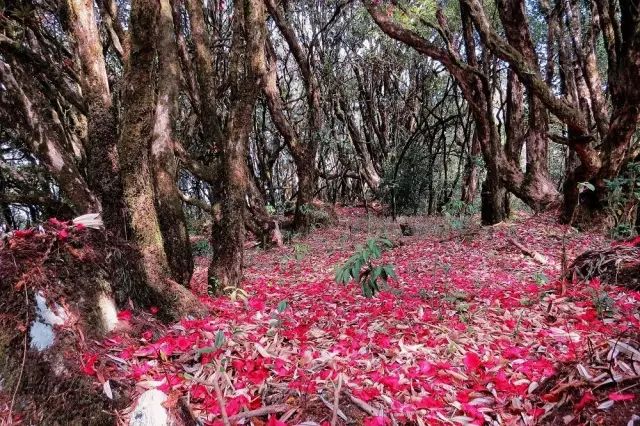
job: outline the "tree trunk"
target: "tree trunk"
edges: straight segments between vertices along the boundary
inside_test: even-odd
[[[298,66],[304,84],[307,103],[307,133],[304,144],[300,144],[300,139],[290,138],[288,144],[295,162],[298,175],[298,192],[294,222],[294,229],[305,232],[309,230],[311,221],[310,212],[312,201],[316,191],[317,170],[315,160],[318,148],[320,144],[323,119],[321,104],[321,96],[319,83],[313,72],[312,66],[314,59],[310,52],[304,48],[287,18],[281,6],[277,5],[275,0],[264,0],[269,13],[273,19],[286,42]],[[297,142],[297,145],[292,145],[291,142]]]
[[[99,196],[102,202],[102,215],[107,227],[120,235],[125,235],[125,224],[121,182],[119,176],[119,164],[117,148],[117,117],[113,107],[101,41],[94,14],[93,2],[86,0],[67,0],[71,16],[69,20],[74,36],[83,74],[82,87],[88,109],[87,158],[88,182],[90,186]]]
[[[304,152],[294,157],[297,171],[298,181],[298,191],[296,201],[296,208],[293,225],[296,230],[303,232],[309,232],[313,222],[313,200],[316,188],[317,174],[315,164],[315,152],[308,152],[311,150],[304,150]]]
[[[189,313],[200,313],[200,306],[196,298],[189,290],[169,279],[170,272],[154,202],[153,176],[150,161],[150,137],[153,127],[154,97],[153,70],[155,55],[154,33],[148,29],[157,27],[159,11],[159,3],[149,0],[134,0],[132,4],[131,19],[131,49],[125,75],[125,90],[123,94],[123,112],[122,135],[118,145],[118,150],[121,162],[121,173],[131,239],[140,253],[140,261],[137,266],[146,286],[145,290],[153,293],[164,301],[160,306],[166,317],[177,317]]]
[[[222,176],[223,197],[220,221],[214,221],[212,232],[212,241],[213,255],[208,274],[209,288],[212,293],[219,293],[226,288],[239,286],[242,278],[243,250],[245,238],[245,201],[248,185],[245,161],[254,108],[259,93],[255,81],[261,79],[265,66],[264,48],[266,37],[265,12],[262,0],[244,0],[234,3],[234,24],[233,38],[230,56],[230,80],[233,103],[226,126],[226,133],[223,141]]]
[[[506,157],[503,152],[492,114],[489,110],[492,104],[490,91],[487,87],[488,83],[475,76],[471,76],[469,83],[472,100],[476,105],[474,112],[475,129],[474,136],[477,140],[483,154],[487,169],[487,175],[481,189],[481,224],[486,225],[492,225],[504,221],[508,216],[507,193],[503,181],[506,177],[500,174],[500,162],[506,163]],[[473,30],[469,13],[465,6],[461,4],[461,14],[463,27],[465,48],[467,52],[467,59],[472,66],[478,67],[475,40],[473,36]],[[507,145],[513,147],[514,143]]]
[[[176,96],[180,81],[179,76],[179,66],[174,33],[171,5],[169,0],[160,0],[160,19],[158,29],[158,86],[151,146],[151,159],[153,171],[156,207],[166,255],[173,279],[177,282],[188,286],[194,268],[189,237],[181,199],[177,186],[177,164],[174,152],[172,121],[176,119]]]
[[[489,170],[487,176],[482,185],[481,200],[481,223],[484,225],[491,225],[499,223],[503,221],[508,217],[509,213],[508,195],[506,190],[500,181],[499,177]]]
[[[375,167],[365,142],[362,137],[354,119],[351,114],[351,109],[345,95],[340,91],[336,105],[336,112],[337,118],[345,124],[348,134],[353,145],[360,163],[361,172],[371,191],[375,193],[378,191],[381,179]]]
[[[465,162],[464,179],[461,196],[461,200],[466,206],[470,206],[474,203],[478,189],[479,173],[477,164],[481,154],[480,144],[474,133],[470,139],[469,153]]]
[[[186,6],[189,16],[191,37],[194,48],[194,55],[196,71],[196,77],[200,90],[199,97],[201,105],[200,118],[204,140],[212,149],[214,153],[221,149],[220,145],[222,141],[223,131],[217,109],[217,101],[216,78],[214,70],[214,58],[211,52],[210,44],[208,40],[202,2],[198,0],[186,0]]]

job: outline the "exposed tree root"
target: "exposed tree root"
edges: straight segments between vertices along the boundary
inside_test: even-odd
[[[626,243],[598,250],[593,250],[587,251],[577,257],[568,269],[566,273],[566,278],[571,280],[586,281],[596,278],[598,278],[605,283],[622,286],[632,289],[636,289],[640,288],[640,245],[636,245],[631,243]]]

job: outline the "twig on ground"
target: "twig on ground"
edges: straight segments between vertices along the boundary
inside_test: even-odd
[[[321,395],[317,395],[322,403],[333,413],[335,409],[335,405],[330,402]],[[338,416],[347,423],[349,421],[348,417],[338,408],[335,412],[337,416]]]
[[[543,265],[549,264],[547,258],[534,250],[529,249],[511,238],[506,239],[525,254],[531,257],[535,261]]]
[[[226,407],[224,399],[219,383],[219,373],[216,371],[213,378],[213,382],[212,382],[220,408],[221,412],[222,419],[225,426],[230,426],[231,424],[228,416],[226,411]]]
[[[322,395],[318,395],[318,397],[327,408],[333,413],[331,417],[331,424],[333,425],[338,422],[338,417],[339,417],[346,422],[349,423],[349,419],[335,402],[333,404],[324,397]]]
[[[608,380],[601,383],[595,386],[592,390],[594,391],[600,388],[608,386],[612,386],[616,385],[619,386],[623,384],[632,381],[630,382],[635,382],[632,386],[632,387],[640,383],[640,375],[635,375],[637,376],[631,376],[622,378],[619,380]]]
[[[338,376],[338,381],[334,391],[334,400],[332,418],[331,422],[331,426],[335,426],[337,422],[337,418],[339,409],[339,402],[343,379],[341,372]]]
[[[20,386],[23,374],[26,360],[27,348],[27,332],[25,329],[25,333],[23,343],[23,353],[20,370],[17,382],[14,390],[12,396],[11,402],[8,413],[8,418],[9,422],[12,422],[12,416],[13,408],[15,404],[16,397]],[[26,322],[25,326],[28,327],[29,323],[28,305],[28,294],[26,284],[24,287],[25,300],[25,304],[27,308],[25,311]]]
[[[284,412],[292,408],[289,404],[276,404],[275,405],[265,406],[260,408],[239,413],[228,418],[228,422],[236,422],[242,419],[256,417],[266,416],[266,415]]]
[[[350,392],[345,391],[346,395],[348,396],[352,403],[353,403],[366,413],[374,417],[381,415],[381,410],[379,410],[362,400],[354,396]]]

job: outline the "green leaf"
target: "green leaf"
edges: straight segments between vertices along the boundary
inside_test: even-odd
[[[373,292],[371,288],[369,287],[368,282],[364,281],[362,284],[363,295],[368,298],[372,297],[373,296]]]
[[[375,282],[380,276],[383,271],[382,267],[380,266],[378,266],[374,268],[371,273],[370,279]]]
[[[580,182],[579,184],[578,182],[578,187],[582,189],[587,189],[591,191],[595,191],[595,186],[589,182]]]
[[[378,246],[372,241],[374,240],[370,240],[372,244],[371,251],[372,251],[371,256],[372,258],[376,259],[380,258],[381,254],[381,252]]]
[[[391,278],[397,279],[394,269],[392,265],[385,265],[382,267],[388,277],[393,277]]]
[[[360,270],[362,265],[361,261],[358,260],[353,264],[350,271],[353,278],[353,279],[358,280],[358,279],[360,275]]]
[[[215,346],[211,346],[209,347],[204,347],[196,350],[196,353],[201,354],[211,353],[215,351],[217,349]]]
[[[277,311],[280,313],[283,313],[287,308],[288,304],[286,300],[282,300],[284,301],[280,301],[277,307]]]
[[[393,244],[389,239],[385,237],[381,237],[380,239],[379,237],[379,241],[384,247],[391,248],[393,247]]]
[[[224,345],[225,341],[225,336],[223,331],[222,330],[218,330],[215,337],[214,347],[217,349],[219,349]]]

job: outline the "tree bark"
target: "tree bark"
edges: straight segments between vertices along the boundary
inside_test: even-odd
[[[151,145],[151,162],[153,170],[155,198],[159,224],[163,239],[164,248],[173,279],[183,285],[188,286],[194,267],[190,244],[182,202],[177,186],[177,163],[174,152],[172,123],[176,117],[176,98],[179,85],[179,66],[173,24],[173,18],[170,0],[160,0],[160,11],[157,52],[158,60],[158,83],[154,122]]]
[[[157,27],[160,8],[159,3],[152,0],[134,0],[132,4],[131,17],[131,49],[125,75],[126,89],[123,94],[123,112],[122,135],[118,145],[118,150],[121,161],[121,172],[129,227],[131,231],[131,239],[140,253],[139,272],[142,276],[146,291],[150,291],[164,301],[159,307],[163,310],[166,317],[177,317],[189,313],[199,313],[201,308],[196,298],[189,290],[169,279],[170,272],[154,202],[153,176],[150,161],[150,136],[153,128],[154,96],[153,66],[156,52],[153,32],[147,29]]]
[[[307,103],[307,136],[303,145],[299,140],[289,139],[289,147],[295,162],[298,176],[298,188],[294,221],[294,229],[305,232],[310,230],[312,219],[311,215],[312,203],[316,191],[318,171],[316,165],[316,155],[320,145],[322,128],[324,123],[322,111],[320,86],[312,68],[313,59],[308,51],[304,48],[290,23],[286,18],[284,9],[277,5],[275,0],[264,0],[266,7],[287,44],[298,66],[304,84]],[[297,144],[290,144],[297,141]]]
[[[482,185],[481,194],[481,223],[484,225],[491,225],[499,223],[505,220],[509,214],[509,208],[506,188],[501,184],[499,177],[495,173],[488,169],[486,178]]]
[[[186,0],[186,6],[189,16],[191,38],[194,48],[194,54],[196,73],[196,77],[200,90],[200,94],[199,98],[201,103],[200,120],[205,143],[209,145],[215,153],[221,149],[220,146],[223,136],[223,130],[217,109],[216,77],[214,69],[214,57],[208,40],[202,4],[199,0]]]
[[[100,196],[102,203],[102,214],[106,225],[120,236],[125,234],[124,206],[122,202],[122,186],[119,176],[119,164],[117,148],[117,117],[113,107],[101,41],[94,14],[93,0],[67,0],[68,8],[71,14],[69,21],[76,41],[76,46],[82,69],[82,87],[88,110],[87,156],[88,184]]]
[[[375,167],[372,159],[365,142],[362,137],[354,119],[351,114],[351,109],[348,101],[340,88],[338,88],[339,91],[336,112],[336,117],[344,123],[351,141],[354,147],[361,166],[361,172],[370,189],[375,193],[378,191],[381,179]]]
[[[91,190],[76,165],[73,156],[62,147],[55,138],[56,134],[55,130],[51,130],[42,119],[31,100],[16,80],[11,68],[8,64],[0,62],[0,79],[8,89],[12,90],[13,95],[10,100],[20,112],[21,117],[25,127],[31,135],[25,139],[30,149],[46,167],[59,184],[63,193],[71,202],[78,213],[96,212],[100,210],[100,203]]]
[[[265,10],[262,0],[244,0],[234,3],[234,15],[233,38],[230,56],[230,70],[231,98],[235,100],[231,107],[222,146],[222,178],[223,198],[220,221],[213,221],[212,240],[213,255],[208,274],[209,288],[212,293],[219,293],[226,288],[239,286],[242,278],[243,252],[245,237],[245,198],[248,186],[245,161],[249,135],[251,131],[252,117],[259,90],[255,82],[260,80],[265,69],[264,47],[266,39]]]
[[[508,217],[509,211],[507,193],[501,178],[499,160],[504,157],[500,144],[493,120],[488,111],[491,107],[491,93],[486,87],[487,82],[481,80],[477,75],[469,77],[474,102],[479,106],[480,110],[474,113],[475,127],[474,138],[478,140],[478,144],[484,155],[487,171],[487,175],[481,189],[481,224],[486,225],[492,225],[503,221]],[[476,47],[471,20],[468,11],[465,6],[461,4],[461,16],[463,28],[463,38],[468,62],[473,68],[478,68],[478,60],[476,56]],[[507,141],[507,148],[519,145],[521,150],[522,144],[518,141]]]
[[[469,142],[468,153],[465,163],[464,175],[464,179],[461,196],[461,201],[467,206],[471,206],[475,201],[478,188],[479,175],[477,163],[481,155],[480,143],[474,133],[471,137]]]

